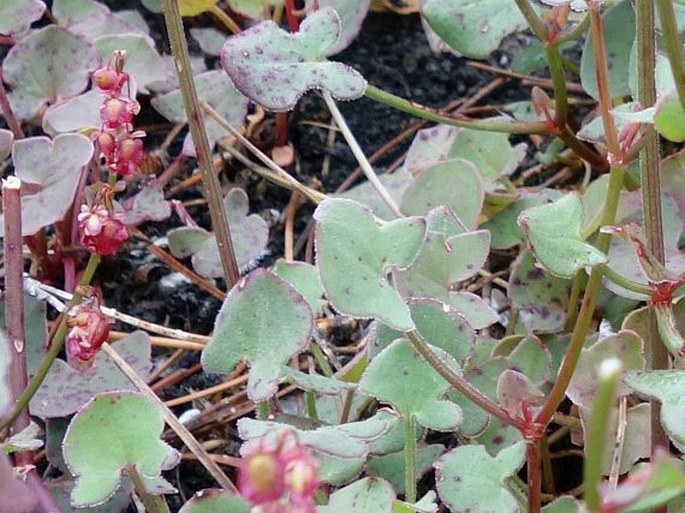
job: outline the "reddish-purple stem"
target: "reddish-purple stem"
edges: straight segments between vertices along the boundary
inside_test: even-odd
[[[24,138],[24,134],[22,130],[19,122],[15,116],[8,99],[2,80],[2,70],[0,67],[0,110],[14,136],[15,140]]]

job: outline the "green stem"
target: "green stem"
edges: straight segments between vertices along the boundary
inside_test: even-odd
[[[321,370],[325,376],[330,378],[334,377],[334,372],[329,363],[323,352],[319,346],[315,341],[310,344],[310,351],[314,359]]]
[[[599,512],[601,505],[601,497],[599,493],[598,486],[602,478],[602,469],[607,430],[620,374],[622,364],[618,358],[612,358],[604,361],[600,364],[598,387],[586,436],[585,449],[584,478],[585,501],[587,512]]]
[[[318,415],[316,405],[316,401],[315,396],[313,392],[307,391],[305,394],[305,401],[307,410],[307,414],[310,419],[314,420],[318,420]]]
[[[678,95],[683,110],[685,110],[685,51],[679,37],[674,9],[671,0],[656,0],[661,27],[662,32]],[[642,106],[647,108],[647,105]]]
[[[269,406],[268,401],[260,401],[257,405],[257,416],[259,420],[265,420],[269,417],[270,413],[270,409]]]
[[[627,290],[650,297],[652,293],[652,289],[648,286],[632,280],[619,274],[608,265],[603,265],[601,269],[604,276],[617,285]]]
[[[199,166],[202,172],[203,183],[206,191],[210,215],[216,238],[227,288],[231,289],[240,279],[240,274],[231,237],[230,229],[226,215],[219,181],[214,171],[211,153],[190,65],[190,61],[179,6],[177,0],[164,0],[163,8],[171,50],[173,54],[191,134],[195,147]]]
[[[572,280],[571,287],[567,308],[567,317],[564,329],[565,332],[571,331],[575,325],[577,319],[578,313],[577,303],[580,296],[583,275],[585,271],[581,270],[576,272]]]
[[[48,352],[44,355],[39,365],[34,374],[29,381],[25,389],[17,399],[9,416],[0,423],[0,432],[11,425],[27,406],[34,395],[43,382],[49,370],[63,347],[68,328],[67,323],[68,313],[74,306],[80,302],[83,297],[81,289],[89,284],[100,261],[100,256],[92,254],[89,259],[85,270],[71,300],[60,316],[57,322],[57,326],[51,339]]]
[[[163,497],[149,493],[146,488],[143,480],[134,465],[127,466],[127,472],[133,483],[136,493],[145,507],[147,513],[169,513],[170,511],[166,502]]]
[[[562,56],[556,43],[551,43],[546,50],[546,55],[548,62],[551,76],[554,87],[555,105],[555,122],[558,127],[562,127],[566,126],[568,117],[568,95],[564,73],[564,66]]]
[[[549,33],[542,20],[538,15],[528,0],[515,0],[518,8],[533,32],[543,45],[546,45],[549,41]]]
[[[574,40],[587,32],[590,24],[590,19],[589,15],[585,15],[583,19],[569,30],[561,33],[555,38],[555,43],[558,45],[565,42]]]
[[[416,478],[416,450],[415,427],[415,421],[412,415],[408,414],[404,419],[405,451],[405,501],[411,504],[415,503],[417,499]]]
[[[550,134],[553,130],[544,122],[518,122],[499,119],[472,119],[456,115],[444,114],[433,109],[384,91],[372,85],[367,85],[364,95],[371,99],[387,105],[396,109],[426,120],[448,125],[478,130],[516,134]]]
[[[511,416],[506,410],[486,396],[473,386],[460,375],[453,370],[435,354],[428,344],[416,330],[406,331],[405,335],[410,341],[414,347],[435,370],[445,379],[450,383],[450,385],[484,410],[507,424],[515,427],[520,430],[523,430],[525,426],[523,420]]]
[[[348,422],[352,407],[354,398],[354,393],[355,395],[354,389],[349,389],[346,393],[342,409],[340,416],[340,420],[339,424],[344,424]]]

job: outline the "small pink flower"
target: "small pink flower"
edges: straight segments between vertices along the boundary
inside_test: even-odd
[[[103,131],[96,131],[92,139],[95,143],[97,149],[107,160],[111,160],[114,158],[116,147],[116,141],[115,137],[111,133]]]
[[[143,143],[141,139],[129,136],[117,142],[115,155],[113,160],[108,166],[111,171],[116,173],[123,177],[126,177],[136,170],[144,158]]]
[[[261,504],[277,501],[283,495],[285,488],[285,481],[284,464],[276,450],[264,450],[258,447],[257,452],[243,457],[239,468],[238,486],[242,496],[254,503]]]
[[[126,126],[130,124],[134,116],[140,109],[139,104],[135,101],[130,99],[119,97],[113,97],[106,100],[100,108],[100,117],[106,128],[115,129]]]
[[[117,216],[109,211],[103,206],[98,206],[90,207],[84,205],[81,212],[78,216],[79,226],[79,230],[81,237],[81,243],[85,247],[92,253],[100,255],[109,255],[115,252],[122,243],[126,241],[129,237],[126,227]]]
[[[93,84],[102,91],[118,94],[123,86],[127,83],[129,78],[127,74],[122,72],[119,72],[111,67],[106,66],[93,72],[92,77]]]
[[[102,344],[108,339],[110,320],[100,311],[100,301],[98,295],[94,293],[72,309],[67,320],[68,332],[66,336],[65,345],[68,361],[74,368],[84,369],[89,367]]]

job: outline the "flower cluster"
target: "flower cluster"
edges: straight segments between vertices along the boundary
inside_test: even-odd
[[[295,434],[287,430],[279,433],[276,442],[271,444],[263,439],[248,448],[241,461],[239,469],[238,484],[241,495],[253,503],[252,513],[314,513],[316,508],[313,496],[318,486],[318,463],[299,442]]]
[[[66,336],[65,343],[67,358],[71,366],[79,370],[87,369],[92,365],[92,361],[101,345],[106,341],[109,335],[109,320],[100,310],[100,298],[95,290],[89,286],[87,296],[82,302],[71,309],[68,315],[67,326],[69,330]]]
[[[94,133],[93,140],[99,153],[105,160],[108,170],[124,178],[132,174],[144,159],[143,144],[141,138],[146,134],[141,131],[133,131],[132,121],[141,108],[138,102],[122,92],[126,85],[130,90],[129,75],[123,72],[123,52],[115,52],[113,58],[114,64],[109,63],[92,74],[93,84],[106,96],[100,109],[101,129]]]
[[[122,221],[120,215],[114,212],[111,198],[112,190],[109,186],[102,186],[89,204],[83,204],[77,218],[81,244],[92,253],[103,256],[113,254],[123,242],[129,238],[128,230]]]

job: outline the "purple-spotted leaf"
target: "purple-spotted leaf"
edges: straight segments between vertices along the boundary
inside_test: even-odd
[[[24,193],[22,200],[22,235],[33,235],[41,228],[62,219],[70,207],[79,182],[82,169],[89,162],[93,152],[93,145],[87,137],[79,134],[60,134],[53,140],[43,136],[22,139],[14,143],[12,153],[16,176],[22,180]],[[4,218],[0,216],[0,234],[4,225]]]
[[[248,397],[255,402],[266,400],[276,392],[278,383],[282,375],[282,364],[305,349],[309,343],[314,325],[312,311],[303,296],[286,282],[266,270],[257,269],[244,278],[230,290],[216,319],[213,337],[203,351],[201,359],[205,371],[228,373],[241,361],[249,361],[250,369],[247,390]]]
[[[215,513],[219,512],[226,513],[247,513],[250,509],[250,504],[242,498],[222,489],[205,489],[198,492],[184,504],[178,513]]]
[[[526,29],[528,25],[517,6],[509,0],[420,0],[421,11],[430,26],[453,50],[467,57],[478,59],[485,59],[499,47],[500,43],[504,37],[515,32]]]
[[[128,225],[135,225],[147,221],[161,221],[170,217],[172,212],[170,202],[165,199],[162,187],[154,182],[143,187],[135,196],[124,201],[122,205],[125,209],[123,213],[123,222]]]
[[[41,18],[46,7],[44,2],[39,0],[3,0],[0,4],[0,34],[7,35],[19,34],[25,32],[33,22]]]
[[[91,368],[81,372],[72,368],[63,360],[55,360],[45,380],[30,402],[30,414],[43,418],[64,417],[73,414],[96,394],[114,390],[135,390],[135,388],[105,353],[99,351]],[[146,377],[151,367],[151,349],[149,336],[141,331],[136,331],[114,346],[117,352],[141,377]]]
[[[77,479],[71,497],[72,506],[87,507],[103,503],[115,493],[127,468],[134,467],[143,478],[152,479],[161,477],[162,471],[171,469],[178,461],[178,453],[160,439],[164,425],[163,414],[151,400],[138,393],[127,391],[116,391],[98,394],[81,409],[72,420],[66,434],[64,444],[64,457],[70,471]]]
[[[344,511],[350,511],[351,506],[355,513],[389,513],[393,511],[393,504],[396,498],[392,485],[383,479],[376,477],[366,477],[338,490],[331,495],[327,505],[317,507],[317,513],[338,513]]]
[[[166,76],[166,63],[155,49],[150,38],[136,34],[115,34],[98,37],[93,43],[104,62],[109,58],[115,50],[122,50],[126,52],[126,61],[124,70],[136,79],[139,93],[148,93],[146,85],[159,80],[164,80]]]
[[[301,96],[311,89],[323,89],[329,91],[335,98],[350,100],[358,98],[364,93],[366,82],[356,70],[343,64],[324,60],[327,53],[338,41],[341,32],[340,19],[333,8],[322,8],[310,15],[302,22],[299,33],[291,34],[281,29],[273,21],[266,21],[228,39],[223,48],[221,57],[222,65],[237,88],[255,102],[270,110],[285,111],[293,108]]]
[[[637,333],[625,329],[619,332],[608,336],[600,340],[591,346],[582,350],[579,361],[566,393],[574,404],[582,406],[591,407],[594,401],[598,379],[598,373],[601,362],[612,357],[618,357],[623,364],[624,371],[632,371],[644,369],[645,361],[643,354],[643,342]],[[619,384],[617,391],[617,397],[631,393],[625,385]]]
[[[375,317],[391,327],[400,330],[412,330],[413,324],[408,307],[398,292],[390,285],[387,276],[391,269],[406,268],[412,263],[423,241],[425,232],[425,222],[423,218],[410,217],[397,220],[378,226],[369,210],[357,202],[341,199],[329,199],[320,204],[313,215],[317,221],[316,236],[316,263],[324,289],[332,305],[342,313],[359,317]]]
[[[468,292],[454,292],[450,294],[449,304],[460,314],[466,318],[473,328],[478,329],[482,329],[487,327],[498,321],[499,318],[496,311],[483,299],[478,295]]]
[[[522,406],[523,401],[530,406],[534,406],[538,405],[545,395],[540,389],[533,384],[527,376],[517,371],[511,369],[507,369],[498,377],[496,392],[499,404],[513,417],[518,418],[523,418]]]
[[[253,259],[258,258],[266,245],[268,237],[268,227],[265,221],[257,214],[248,214],[249,208],[249,202],[246,194],[242,189],[232,188],[224,199],[226,215],[231,231],[231,236],[238,265],[242,266],[246,265]],[[192,257],[193,268],[201,275],[212,278],[223,277],[223,271],[217,244],[214,234],[198,227],[181,227],[168,231],[169,247],[173,255],[179,258]]]
[[[59,26],[66,29],[70,32],[84,37],[91,42],[98,37],[113,34],[147,34],[149,30],[145,22],[136,11],[125,11],[113,12],[104,4],[91,0],[53,0],[52,13]],[[110,55],[104,56],[105,61],[109,59]],[[152,38],[148,38],[152,43]]]
[[[404,418],[414,417],[419,424],[425,427],[440,431],[452,431],[462,422],[462,411],[456,404],[443,398],[450,387],[449,383],[427,362],[417,353],[410,342],[404,339],[399,339],[394,342],[373,359],[364,374],[359,385],[363,392],[391,405],[399,411]],[[446,353],[434,347],[443,361],[457,372],[461,372],[457,363]]]
[[[679,100],[677,91],[674,89],[660,99],[656,106],[656,110],[654,118],[654,124],[658,132],[665,138],[671,141],[678,142],[685,140],[685,114]]]
[[[233,126],[238,127],[242,125],[247,113],[248,101],[233,85],[223,72],[216,70],[195,75],[196,86],[199,99],[205,101]],[[151,102],[153,107],[168,120],[175,122],[187,122],[187,117],[180,88],[166,94],[155,97]],[[204,115],[203,120],[211,148],[216,142],[226,135],[226,131],[211,117]],[[191,156],[196,155],[191,136],[187,135],[184,144],[184,154]]]
[[[309,11],[313,8],[319,9],[329,7],[334,8],[340,19],[341,29],[340,36],[334,45],[328,49],[325,55],[330,56],[342,51],[350,45],[361,29],[362,25],[370,6],[370,0],[306,0],[306,7]]]
[[[11,48],[2,65],[4,81],[13,89],[8,96],[16,116],[23,120],[33,118],[46,103],[53,103],[80,94],[89,84],[89,73],[98,67],[100,59],[95,49],[84,39],[56,26],[51,25],[34,32]]]
[[[422,215],[435,208],[443,205],[449,207],[463,224],[470,229],[475,229],[480,214],[485,194],[483,184],[478,169],[469,161],[457,158],[434,164],[419,175],[404,193],[402,198],[401,211],[408,215]]]
[[[462,445],[452,450],[437,460],[435,464],[438,495],[454,513],[466,511],[481,512],[513,513],[519,511],[517,502],[506,485],[506,480],[520,469],[524,461],[524,443],[519,443],[502,450],[495,456],[490,456],[483,445]]]
[[[525,233],[532,252],[540,263],[551,273],[562,278],[572,278],[579,269],[604,263],[608,260],[603,253],[583,240],[581,236],[581,230],[584,220],[584,214],[582,202],[579,196],[574,193],[569,193],[553,203],[541,205],[526,210],[518,217],[518,222]]]
[[[628,372],[624,379],[627,385],[634,391],[646,397],[657,399],[661,404],[661,421],[672,442],[682,452],[685,448],[685,424],[683,420],[683,413],[685,409],[685,373],[681,370],[653,370],[649,371]]]
[[[273,270],[274,274],[287,281],[306,299],[310,307],[315,314],[321,314],[325,300],[323,299],[324,293],[316,269],[313,265],[303,262],[288,262],[280,258],[274,266]]]
[[[566,309],[571,288],[570,281],[555,276],[536,266],[534,256],[528,251],[524,251],[515,260],[509,282],[508,297],[519,312],[519,320],[528,332],[557,332],[563,328],[566,317]]]

